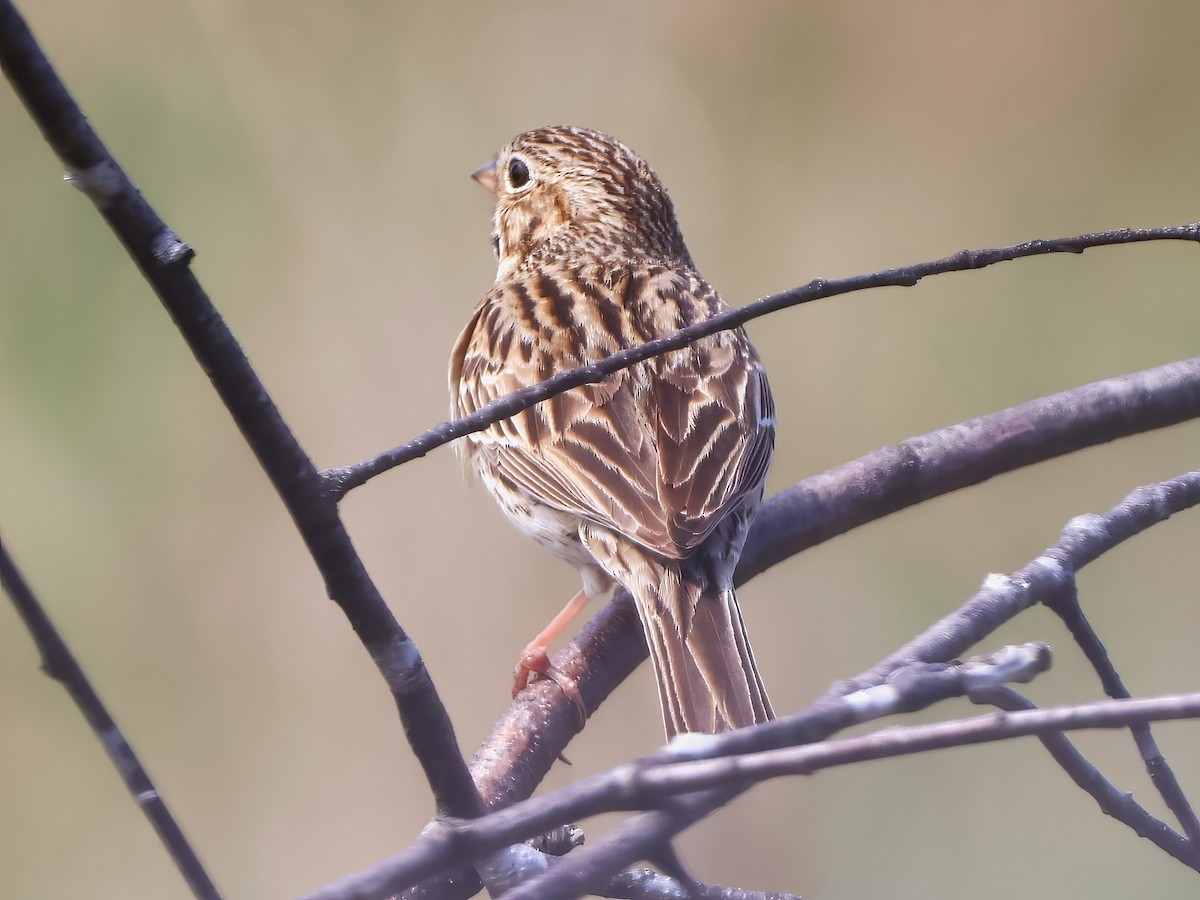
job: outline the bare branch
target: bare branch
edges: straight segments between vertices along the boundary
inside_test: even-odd
[[[1054,759],[1078,786],[1094,798],[1102,811],[1131,828],[1136,834],[1151,841],[1174,858],[1200,872],[1200,851],[1195,844],[1152,815],[1128,792],[1120,791],[1089,762],[1062,732],[1051,732],[1039,735],[1039,739]],[[1035,704],[1008,687],[997,687],[971,697],[975,702],[988,703],[1008,711],[1036,709]],[[1130,723],[1131,730],[1148,729],[1148,723]]]
[[[1107,551],[1174,514],[1200,503],[1200,469],[1163,482],[1137,488],[1106,514],[1077,516],[1065,526],[1060,541],[1021,569],[1007,576],[989,575],[980,591],[959,608],[864,674],[835,686],[832,693],[843,694],[884,682],[894,670],[918,662],[937,662],[958,656],[1020,612],[1037,603],[1051,600],[1065,590],[1074,590],[1075,573]]]
[[[1134,723],[1200,717],[1200,693],[1141,700],[1107,701],[1049,710],[1032,709],[920,726],[895,727],[858,737],[728,755],[723,752],[743,736],[748,744],[761,745],[754,737],[773,729],[771,722],[728,735],[680,741],[652,756],[469,822],[439,822],[413,846],[385,862],[309,896],[311,900],[385,896],[417,878],[427,878],[440,868],[472,860],[542,830],[548,823],[624,809],[654,808],[620,827],[613,837],[577,851],[508,897],[567,897],[598,889],[594,879],[617,862],[622,867],[648,855],[698,819],[760,781],[786,775],[807,775],[827,768],[954,747],[1067,730],[1127,727]],[[947,682],[937,669],[924,668],[894,687],[895,701],[884,704],[850,695],[831,702],[842,708],[841,727],[863,720],[865,709],[871,718],[928,705],[941,695]],[[1150,838],[1186,863],[1186,841],[1160,824]],[[969,687],[985,661],[954,668],[962,690],[993,692],[995,685]],[[793,732],[805,719],[822,722],[807,738],[827,729],[827,716],[814,708],[790,718]],[[569,884],[560,894],[552,885]],[[1010,662],[1002,656],[1001,668]]]
[[[0,66],[55,153],[68,169],[69,180],[92,200],[171,316],[287,507],[325,582],[328,594],[341,608],[386,681],[396,703],[410,745],[422,765],[440,810],[462,815],[475,815],[484,808],[458,747],[450,721],[415,646],[393,616],[356,554],[333,501],[325,495],[323,479],[284,421],[228,327],[187,266],[193,254],[143,198],[84,117],[10,0],[0,0]]]
[[[962,696],[1013,680],[1024,682],[1050,667],[1050,652],[1044,645],[1034,643],[954,665],[916,664],[886,684],[848,697],[829,698],[791,716],[750,728],[715,736],[694,735],[682,736],[654,755],[579,782],[545,796],[511,805],[470,822],[434,822],[418,842],[386,861],[312,895],[309,900],[386,895],[452,866],[476,859],[566,821],[607,812],[643,809],[685,792],[699,791],[710,802],[725,803],[751,785],[735,769],[740,761],[769,748],[813,744],[849,727],[887,716],[922,709],[947,698]],[[643,776],[657,767],[717,760],[715,769],[705,770],[712,781],[675,790],[656,791]],[[681,830],[696,819],[682,821]],[[687,809],[700,810],[690,801]],[[709,806],[700,816],[717,808]]]
[[[1077,516],[1066,525],[1059,542],[1012,576],[989,575],[982,590],[961,607],[862,676],[834,687],[834,693],[856,690],[886,679],[895,668],[917,661],[936,661],[958,655],[1023,610],[1040,601],[1060,615],[1098,673],[1108,695],[1126,699],[1129,694],[1103,646],[1083,614],[1078,602],[1076,575],[1080,569],[1127,540],[1176,513],[1200,503],[1200,469],[1166,481],[1137,488],[1106,514]],[[1134,726],[1134,738],[1153,783],[1175,815],[1195,847],[1200,824],[1173,771],[1157,745],[1148,726]],[[1154,834],[1137,828],[1138,833],[1154,839]],[[1194,865],[1197,858],[1193,852],[1188,865]],[[1156,840],[1168,853],[1178,854]]]
[[[855,460],[806,479],[770,499],[759,512],[737,572],[743,581],[796,553],[866,523],[932,498],[983,482],[995,476],[1083,449],[1200,417],[1200,361],[1199,357],[1080,386],[885,447]]]
[[[436,426],[415,439],[356,465],[326,469],[321,473],[330,496],[338,498],[376,476],[419,457],[458,438],[477,431],[572,388],[600,382],[612,374],[657,355],[680,348],[709,335],[739,327],[752,320],[789,307],[847,293],[881,287],[912,286],[927,276],[977,269],[1003,262],[1051,253],[1079,253],[1094,247],[1162,240],[1200,241],[1200,222],[1184,225],[1145,229],[1122,229],[1051,240],[1034,240],[1007,247],[963,251],[942,259],[841,279],[817,279],[805,285],[770,296],[659,338],[615,353],[594,364],[562,372],[538,384],[503,396],[467,416]]]
[[[1073,579],[1042,601],[1061,618],[1097,674],[1107,695],[1119,699],[1131,696],[1110,658],[1104,645],[1086,617],[1080,603],[1076,584]],[[1200,846],[1200,823],[1175,775],[1148,726],[1136,726],[1131,729],[1135,743],[1152,782],[1181,825],[1193,845]],[[1104,548],[1111,539],[1109,517],[1085,516],[1074,520],[1071,537],[1076,543]],[[1157,492],[1134,492],[1119,508],[1123,513],[1140,512],[1144,506],[1153,506],[1158,499]]]
[[[914,726],[897,726],[859,737],[830,740],[817,744],[764,751],[760,753],[709,760],[677,762],[641,772],[638,786],[645,798],[667,796],[740,782],[743,786],[786,775],[807,775],[831,767],[1014,738],[1069,730],[1125,728],[1135,724],[1200,717],[1200,692],[1144,699],[1110,700],[1053,709],[1034,709]]]
[[[4,545],[0,540],[0,581],[33,638],[41,657],[43,671],[66,689],[106,752],[130,794],[151,824],[164,847],[187,882],[194,896],[203,900],[219,900],[220,894],[131,746],[109,713],[78,662],[15,564]]]
[[[735,798],[760,779],[747,776],[756,761],[777,758],[798,748],[759,752],[751,748],[780,745],[790,732],[803,742],[811,738],[807,712],[776,722],[716,737],[693,735],[674,740],[665,751],[598,779],[596,793],[608,803],[622,796],[631,809],[654,804],[658,807],[625,821],[598,843],[580,850],[505,895],[516,900],[567,900],[598,889],[603,880],[640,859],[656,861],[660,855],[674,856],[671,842],[680,832]],[[989,690],[1012,679],[1028,681],[1050,666],[1050,650],[1042,643],[1009,648],[987,657],[952,666],[919,666],[893,683],[842,698],[845,709],[844,726],[921,708],[945,698],[979,690]],[[696,783],[657,791],[654,776],[682,768],[700,776]],[[883,736],[878,734],[852,740],[856,744]],[[520,807],[536,805],[542,801],[529,801]],[[570,818],[586,814],[581,809]]]

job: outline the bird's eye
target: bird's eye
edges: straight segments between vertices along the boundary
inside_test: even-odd
[[[527,163],[523,160],[519,158],[514,158],[509,161],[507,169],[508,179],[511,189],[518,190],[527,185],[531,179],[531,172]]]

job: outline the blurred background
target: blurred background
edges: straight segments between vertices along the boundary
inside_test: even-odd
[[[401,442],[446,418],[445,360],[458,331],[493,278],[488,197],[466,176],[519,130],[561,121],[610,131],[644,154],[671,189],[691,251],[704,273],[734,305],[822,276],[846,276],[980,247],[1124,226],[1180,224],[1198,218],[1196,48],[1200,9],[1195,3],[772,3],[448,4],[40,0],[23,11],[83,108],[150,201],[198,254],[194,267],[317,464],[346,465]],[[177,333],[88,201],[60,182],[61,169],[8,89],[0,92],[0,529],[229,897],[289,897],[358,869],[408,844],[433,810],[377,673],[323,588],[285,512]],[[1200,342],[1197,248],[1159,243],[1045,258],[812,304],[750,327],[771,372],[781,420],[772,491],[891,442],[1087,382],[1195,355]],[[1099,812],[1032,740],[853,767],[761,788],[685,836],[683,853],[703,880],[831,898],[1194,897],[1197,877]],[[1197,466],[1200,426],[1194,423],[1050,462],[898,515],[789,560],[742,590],[743,606],[777,710],[791,711],[869,665],[970,596],[988,572],[1011,572],[1052,544],[1070,516],[1108,510],[1132,488]],[[352,493],[343,512],[373,576],[420,647],[470,755],[505,706],[515,654],[578,585],[573,572],[516,534],[445,447]],[[38,672],[38,658],[8,603],[0,604],[0,862],[6,897],[185,897],[184,887],[64,692]],[[1082,573],[1082,599],[1135,694],[1198,688],[1197,511],[1157,527]],[[646,666],[593,719],[549,784],[562,784],[658,746],[662,725]],[[1040,638],[1057,647],[1056,667],[1029,690],[1040,704],[1094,699],[1100,689],[1056,619],[1034,609],[989,644]],[[1119,784],[1163,814],[1125,734],[1093,733],[1078,742]],[[1158,735],[1192,797],[1200,797],[1200,728],[1173,723]],[[966,703],[937,708],[936,719],[975,713]]]

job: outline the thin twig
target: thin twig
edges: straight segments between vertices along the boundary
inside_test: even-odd
[[[440,821],[432,824],[417,842],[392,858],[326,888],[309,898],[371,897],[385,895],[425,879],[453,864],[473,860],[566,821],[607,812],[644,808],[650,801],[665,799],[670,794],[649,795],[641,776],[658,766],[679,764],[680,760],[701,761],[741,759],[769,748],[815,744],[842,730],[884,717],[925,708],[942,700],[1011,681],[1025,682],[1049,667],[1050,653],[1044,645],[1033,643],[955,665],[916,664],[885,687],[872,689],[854,697],[828,698],[796,714],[749,729],[713,736],[691,735],[646,758],[575,783],[548,795],[507,806],[471,822]],[[728,781],[699,788],[729,787]]]
[[[631,852],[671,840],[692,823],[756,782],[786,775],[809,775],[826,768],[1033,735],[1048,736],[1068,730],[1134,727],[1148,722],[1200,718],[1200,693],[1135,700],[1112,700],[1055,709],[1035,709],[925,725],[894,727],[868,735],[720,759],[657,765],[638,773],[634,785],[624,773],[619,776],[622,789],[650,804],[655,798],[675,797],[666,808],[645,814],[620,827],[652,830],[638,842],[623,848],[619,839],[631,836],[616,833],[589,848],[581,849],[522,887],[527,893],[515,892],[504,895],[519,898],[578,896],[578,888],[593,883],[605,870],[600,861],[610,865],[627,860]],[[1134,823],[1136,832],[1193,869],[1200,870],[1200,857],[1193,845],[1126,799],[1111,806],[1125,813],[1119,820]],[[556,890],[560,878],[577,893]],[[1107,813],[1111,804],[1101,803]]]
[[[657,823],[666,829],[655,833],[653,842],[632,845],[619,859],[625,864],[646,856],[627,856],[630,850],[649,854],[655,844],[669,840],[697,819],[755,784],[781,776],[810,775],[821,770],[863,762],[1070,730],[1125,728],[1137,723],[1200,718],[1200,692],[1137,700],[1110,700],[1053,709],[1032,709],[915,726],[896,726],[861,736],[718,758],[689,759],[689,752],[663,753],[584,780],[556,792],[471,821],[439,823],[435,831],[390,860],[308,896],[308,900],[340,900],[386,896],[415,877],[427,877],[440,866],[449,865],[454,855],[471,860],[538,831],[548,819],[575,818],[607,812],[655,807],[652,813],[672,810],[679,801],[686,801],[687,815]],[[603,842],[576,851],[527,885],[530,897],[559,896],[534,892],[534,885],[544,889],[561,877],[572,881],[573,887],[597,888],[591,880],[599,875],[587,859]],[[1166,829],[1146,837],[1190,865],[1183,837]],[[840,702],[853,706],[856,701],[844,698]],[[578,857],[585,861],[564,868]]]
[[[342,609],[385,680],[397,706],[409,743],[423,768],[440,810],[466,816],[478,814],[484,807],[459,750],[451,722],[416,647],[393,616],[354,549],[333,501],[325,494],[323,479],[284,421],[232,333],[188,267],[192,253],[143,198],[85,118],[10,0],[0,0],[0,66],[54,152],[67,167],[70,181],[92,200],[171,316],[288,509],[323,578],[329,595]]]
[[[736,757],[681,762],[658,766],[639,774],[637,788],[644,801],[736,783],[746,786],[783,775],[806,775],[833,767],[1021,737],[1070,730],[1126,728],[1138,723],[1200,718],[1200,692],[1129,700],[1106,700],[1058,708],[1026,710],[913,726],[895,726],[863,736],[825,741],[817,744],[784,748]]]
[[[1153,241],[1178,240],[1200,243],[1200,222],[1185,225],[1143,229],[1120,229],[1052,240],[1033,240],[1006,247],[961,251],[949,257],[869,274],[837,279],[817,279],[800,287],[778,293],[643,344],[617,352],[596,363],[562,372],[536,385],[500,397],[467,416],[438,425],[406,443],[357,464],[323,470],[322,475],[329,495],[339,498],[374,477],[467,434],[473,433],[574,387],[600,382],[614,373],[667,351],[678,349],[704,337],[741,326],[754,319],[800,304],[843,294],[882,287],[914,286],[925,277],[986,267],[1002,262],[1052,253],[1079,253],[1094,247]]]
[[[0,581],[37,646],[45,673],[64,687],[101,743],[131,796],[153,827],[164,847],[187,882],[194,896],[203,900],[219,900],[221,895],[131,746],[107,710],[82,668],[20,572],[1,540],[0,543]]]
[[[1073,521],[1063,536],[1063,543],[1071,545],[1077,554],[1084,557],[1100,548],[1102,553],[1113,546],[1113,531],[1119,536],[1124,534],[1131,518],[1140,521],[1160,514],[1163,519],[1171,514],[1171,504],[1164,504],[1165,496],[1175,492],[1183,492],[1177,501],[1186,501],[1188,485],[1174,480],[1165,486],[1152,486],[1135,491],[1106,517],[1084,516]],[[1073,579],[1043,599],[1043,603],[1060,617],[1096,672],[1107,695],[1117,700],[1131,696],[1099,636],[1090,624],[1081,606],[1076,583]],[[1161,751],[1148,724],[1131,728],[1135,743],[1151,780],[1194,846],[1200,847],[1200,823],[1172,768]]]
[[[1149,813],[1129,792],[1121,791],[1084,757],[1063,732],[1051,732],[1038,735],[1039,740],[1055,760],[1075,783],[1095,800],[1103,812],[1126,825],[1138,835],[1149,840],[1176,859],[1200,872],[1200,847]],[[1033,703],[1012,689],[1003,685],[974,694],[971,699],[977,702],[985,702],[1007,711],[1037,709]],[[1150,728],[1146,723],[1130,724],[1130,729]]]
[[[1012,575],[988,575],[980,591],[957,609],[865,673],[836,685],[831,693],[842,694],[883,683],[896,669],[918,662],[937,662],[957,657],[1023,610],[1054,596],[1066,586],[1073,584],[1077,572],[1111,549],[1174,514],[1200,503],[1200,469],[1162,482],[1137,488],[1106,514],[1077,516],[1065,526],[1060,541]]]

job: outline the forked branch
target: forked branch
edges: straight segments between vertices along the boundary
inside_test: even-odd
[[[142,197],[81,112],[10,0],[0,0],[0,66],[49,144],[67,168],[70,180],[92,200],[170,315],[282,499],[317,566],[330,597],[338,603],[385,680],[397,706],[412,750],[422,765],[440,811],[467,817],[484,808],[460,753],[450,721],[415,646],[393,616],[354,549],[334,503],[326,494],[323,479],[292,433],[228,327],[188,266],[192,253]]]

